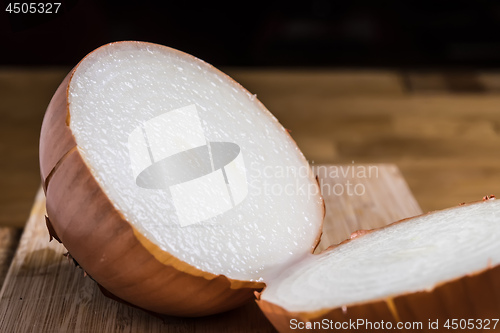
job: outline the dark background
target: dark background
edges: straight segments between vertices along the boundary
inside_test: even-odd
[[[104,43],[122,40],[143,40],[167,45],[192,54],[217,66],[308,66],[414,68],[491,68],[500,66],[500,1],[332,1],[320,0],[296,2],[286,1],[269,2],[251,1],[218,4],[212,0],[201,4],[190,1],[138,1],[57,0],[63,3],[58,14],[6,14],[5,9],[9,1],[3,1],[0,16],[0,38],[1,42],[0,65],[74,65],[86,54]]]

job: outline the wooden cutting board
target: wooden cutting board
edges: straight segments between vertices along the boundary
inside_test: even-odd
[[[232,311],[217,315],[200,318],[155,317],[137,309],[118,303],[103,296],[94,282],[62,255],[66,252],[63,246],[55,241],[50,243],[45,224],[45,202],[43,191],[39,190],[28,221],[0,293],[0,332],[185,332],[195,331],[208,332],[274,332],[273,328],[253,302]],[[322,186],[326,207],[323,237],[317,251],[348,238],[351,233],[359,229],[369,229],[382,226],[394,221],[422,213],[398,169],[393,165],[351,165],[340,166],[314,166]]]

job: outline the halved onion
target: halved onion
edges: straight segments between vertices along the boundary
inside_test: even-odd
[[[319,241],[324,209],[318,186],[306,160],[288,133],[255,97],[227,76],[201,60],[171,48],[143,42],[120,42],[106,45],[89,54],[71,71],[55,93],[44,118],[40,142],[40,165],[46,193],[49,228],[86,272],[111,294],[125,301],[154,312],[176,315],[195,316],[220,312],[237,306],[253,296],[253,291],[262,288],[266,277],[313,250]]]

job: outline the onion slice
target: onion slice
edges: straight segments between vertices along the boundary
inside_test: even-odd
[[[354,233],[350,239],[317,255],[313,255],[284,271],[274,279],[267,282],[267,287],[259,296],[258,305],[279,331],[292,331],[297,322],[315,324],[337,322],[362,319],[380,324],[382,320],[394,323],[398,321],[409,322],[422,321],[424,330],[428,329],[428,322],[437,319],[443,324],[450,318],[497,319],[500,309],[500,201],[485,198],[485,201],[431,213],[394,223],[384,228]],[[361,326],[361,330],[370,330]]]

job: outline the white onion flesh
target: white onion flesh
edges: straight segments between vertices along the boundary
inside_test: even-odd
[[[83,60],[77,68],[70,82],[69,93],[70,128],[75,137],[80,153],[101,187],[113,204],[135,228],[163,250],[201,270],[235,279],[261,281],[268,271],[284,265],[305,253],[311,252],[320,229],[323,215],[322,201],[314,178],[305,171],[309,168],[307,162],[286,131],[256,98],[222,73],[202,61],[172,49],[151,44],[117,43],[98,49]],[[235,170],[246,177],[248,194],[241,191],[238,203],[222,213],[188,225],[183,225],[172,199],[171,188],[146,188],[137,185],[129,144],[130,134],[152,119],[179,109],[195,106],[203,132],[203,138],[208,142],[227,142],[237,144],[241,150],[244,167],[240,165]],[[164,132],[177,131],[191,135],[191,123],[182,124],[182,120],[179,124],[165,124]],[[198,206],[191,204],[193,219],[211,200],[220,200],[209,195],[206,202],[199,202]],[[192,172],[180,165],[172,171],[180,177],[192,178]],[[207,194],[219,183],[208,183]],[[163,181],[159,178],[148,179],[152,184]],[[288,171],[281,176],[274,172],[279,169]],[[181,137],[179,145],[188,144]],[[202,190],[194,187],[193,195]],[[187,157],[180,162],[190,162]]]

